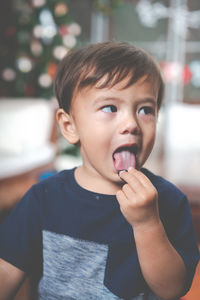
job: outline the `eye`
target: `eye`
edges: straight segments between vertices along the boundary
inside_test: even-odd
[[[103,107],[100,109],[104,112],[108,113],[112,113],[117,112],[117,110],[116,106],[112,105],[108,105]]]
[[[139,114],[148,115],[155,115],[155,109],[153,107],[149,106],[147,106],[140,108],[139,113]]]

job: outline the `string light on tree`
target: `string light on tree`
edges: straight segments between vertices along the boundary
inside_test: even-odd
[[[79,24],[75,23],[71,23],[68,27],[68,32],[73,35],[78,36],[81,34],[81,28]]]
[[[41,55],[43,51],[43,49],[42,45],[40,41],[36,40],[33,39],[30,46],[32,54],[37,57]]]
[[[64,36],[63,39],[63,43],[66,47],[71,48],[75,47],[76,43],[76,39],[74,35],[70,34],[68,34]]]
[[[46,4],[46,0],[32,0],[32,3],[34,7],[41,7],[45,5]]]
[[[38,81],[41,87],[46,88],[50,87],[52,83],[52,79],[50,75],[48,74],[41,74],[38,79]]]
[[[16,74],[15,70],[10,68],[7,68],[2,71],[2,76],[4,80],[10,82],[14,80],[16,76]]]
[[[61,25],[58,30],[60,36],[63,36],[69,33],[68,27],[65,25]]]
[[[30,72],[31,71],[33,66],[32,67],[32,63],[30,59],[28,58],[30,57],[19,57],[17,60],[17,67],[21,72],[26,73]]]
[[[41,25],[36,25],[35,27],[34,25],[33,32],[34,37],[40,39],[42,37],[43,33],[43,29]]]
[[[52,13],[47,9],[42,9],[42,11],[40,13],[39,18],[42,28],[42,36],[43,42],[48,44],[52,42],[53,39],[57,32],[56,24],[55,24]]]
[[[68,6],[63,2],[56,4],[54,11],[55,15],[59,17],[66,15],[68,12]]]
[[[57,64],[54,62],[50,62],[47,66],[47,70],[48,76],[49,74],[52,79],[53,79],[55,75],[57,68]]]
[[[57,60],[61,60],[67,53],[69,51],[66,47],[62,46],[56,46],[53,50],[53,55]]]

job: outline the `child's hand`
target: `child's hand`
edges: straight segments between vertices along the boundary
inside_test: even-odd
[[[157,223],[160,221],[158,209],[158,194],[156,188],[152,184],[148,178],[141,172],[137,170],[132,168],[127,172],[121,171],[119,176],[126,182],[123,186],[122,189],[117,192],[116,196],[118,201],[120,205],[120,208],[123,214],[132,227],[137,228],[135,227],[139,226],[143,228],[148,228],[152,225]]]

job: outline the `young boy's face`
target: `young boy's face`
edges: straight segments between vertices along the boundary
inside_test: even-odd
[[[152,150],[155,141],[157,114],[157,98],[158,88],[149,81],[142,78],[128,88],[123,89],[128,78],[111,88],[105,88],[89,87],[84,89],[77,93],[73,100],[70,113],[79,143],[83,162],[82,172],[89,180],[90,176],[94,186],[94,178],[98,182],[106,182],[116,186],[120,184],[121,180],[118,175],[119,170],[131,167],[139,169],[142,167]]]

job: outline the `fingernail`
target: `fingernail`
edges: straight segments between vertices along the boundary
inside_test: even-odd
[[[129,171],[133,170],[134,168],[133,167],[129,167],[128,170]]]
[[[119,178],[121,174],[121,173],[125,172],[129,172],[125,169],[123,170],[119,170],[118,173]]]

